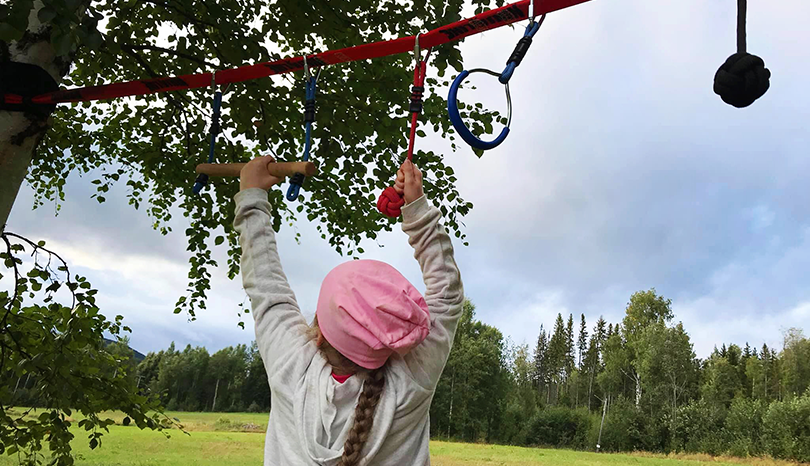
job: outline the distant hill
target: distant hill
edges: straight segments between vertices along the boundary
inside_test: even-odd
[[[144,358],[145,360],[145,355],[130,347],[129,348],[133,351],[134,355],[134,358],[137,362],[141,362]],[[115,340],[109,340],[111,339],[104,338],[104,340],[105,346],[115,342],[113,341]]]

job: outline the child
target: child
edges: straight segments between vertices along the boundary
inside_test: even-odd
[[[426,289],[425,298],[394,268],[378,261],[362,260],[345,263],[332,270],[323,282],[312,327],[303,318],[279,261],[266,190],[283,181],[268,174],[265,166],[274,159],[263,156],[248,163],[241,172],[234,227],[241,234],[243,283],[252,303],[257,340],[271,389],[271,410],[266,437],[264,464],[290,466],[429,465],[429,410],[432,397],[449,354],[462,308],[463,290],[449,235],[439,223],[440,211],[429,204],[423,193],[421,172],[408,160],[398,171],[395,188],[407,201],[402,210],[402,225],[422,270]]]

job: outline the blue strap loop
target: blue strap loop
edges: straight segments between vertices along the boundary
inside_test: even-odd
[[[532,38],[537,33],[545,18],[544,14],[539,21],[535,22],[533,16],[523,35],[511,55],[503,72],[499,74],[486,69],[465,70],[457,76],[450,88],[448,99],[448,111],[449,117],[456,131],[464,141],[475,149],[484,150],[492,149],[500,145],[509,135],[512,115],[512,106],[509,83],[516,69],[522,61],[532,42]],[[497,77],[501,83],[505,85],[508,105],[508,118],[507,125],[493,141],[484,141],[474,136],[464,123],[459,112],[457,100],[459,87],[469,75],[478,72],[482,72]]]
[[[320,74],[320,69],[317,76],[311,76],[305,59],[305,72],[307,76],[306,92],[305,97],[305,145],[303,157],[303,161],[309,161],[312,144],[312,127],[315,120],[315,101],[317,90],[317,79]],[[291,202],[297,199],[306,177],[301,173],[297,173],[291,178],[286,197]]]
[[[211,135],[209,149],[208,163],[214,163],[214,157],[216,141],[217,136],[220,130],[220,121],[222,97],[222,91],[217,90],[214,96],[213,107],[213,111],[210,132]],[[193,187],[193,193],[198,195],[207,184],[209,179],[207,174],[200,174],[197,178]]]
[[[508,117],[507,124],[498,137],[491,141],[484,141],[476,137],[465,125],[460,115],[457,102],[457,97],[459,88],[463,81],[471,74],[479,72],[489,74],[496,77],[501,76],[497,73],[486,69],[474,69],[469,71],[465,70],[457,76],[450,88],[448,99],[448,112],[450,120],[457,132],[464,141],[475,149],[486,150],[492,149],[500,145],[506,138],[509,135],[512,116],[512,104],[508,81],[505,85],[508,107]]]
[[[500,74],[499,81],[503,84],[507,84],[512,77],[513,73],[522,61],[531,45],[533,37],[536,35],[545,18],[543,14],[539,22],[531,21],[525,30],[523,38],[520,39],[508,61],[506,67],[501,75]]]

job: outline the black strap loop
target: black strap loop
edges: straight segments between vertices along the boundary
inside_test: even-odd
[[[315,122],[316,110],[316,104],[314,99],[310,99],[305,101],[305,120],[304,118],[305,123],[309,122],[310,123]]]
[[[306,178],[304,174],[300,173],[295,173],[291,179],[290,183],[294,185],[301,187],[303,186]]]
[[[33,103],[32,98],[38,95],[59,90],[58,85],[51,75],[41,67],[32,64],[13,62],[5,62],[0,65],[0,88],[3,94],[14,94],[22,97],[22,103],[6,103],[4,98],[0,98],[0,110],[32,113],[42,116],[47,116],[55,110],[56,104],[41,104]]]
[[[533,38],[530,36],[523,36],[518,42],[514,50],[508,60],[507,64],[514,62],[516,66],[520,64],[524,58],[530,47],[532,43]]]
[[[412,93],[410,99],[410,104],[409,111],[412,113],[421,113],[423,110],[423,99],[425,88],[422,86],[412,86]]]

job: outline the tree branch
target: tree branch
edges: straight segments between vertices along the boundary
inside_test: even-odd
[[[70,274],[67,262],[58,254],[42,246],[40,246],[32,241],[26,238],[11,232],[5,232],[3,235],[5,240],[7,244],[9,244],[6,236],[10,236],[26,242],[33,248],[35,252],[41,249],[47,253],[51,256],[56,257],[62,264],[65,269],[66,277],[66,282],[69,286],[72,283],[70,278]],[[75,296],[74,296],[72,307],[74,309],[76,304],[75,300]],[[16,272],[16,266],[15,269]]]
[[[153,79],[159,78],[160,77],[151,67],[142,56],[132,49],[128,48],[122,48],[122,50],[136,60]],[[176,96],[171,93],[167,93],[166,98],[175,108],[184,111],[182,106],[177,102]],[[189,104],[193,103],[187,98],[182,96],[179,98]]]
[[[208,68],[217,68],[216,65],[189,54],[157,46],[149,45],[122,44],[122,49],[131,51],[144,50],[149,50],[158,51],[169,54],[189,60]]]
[[[161,1],[157,0],[144,0],[148,3],[151,3],[162,7],[168,10],[172,10],[194,23],[197,24],[215,28],[218,26],[216,24],[208,22],[201,20],[190,14],[178,8]]]

